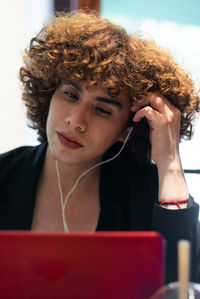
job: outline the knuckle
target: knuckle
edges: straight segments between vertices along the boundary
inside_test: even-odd
[[[149,114],[152,110],[153,109],[149,106],[145,106],[147,107],[144,107],[144,111],[148,112]]]

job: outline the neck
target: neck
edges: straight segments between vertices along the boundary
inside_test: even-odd
[[[81,165],[67,165],[57,160],[63,192],[66,193],[70,191],[78,178],[80,175],[91,167],[95,165],[98,161],[90,163],[86,163]],[[56,161],[52,154],[50,152],[48,147],[46,154],[42,178],[50,187],[50,188],[58,190],[57,189],[57,182],[58,180],[56,170]],[[90,171],[85,175],[81,178],[78,189],[84,189],[89,190],[87,189],[91,187],[91,182],[95,182],[94,181],[99,179],[100,171],[100,167],[96,167]]]

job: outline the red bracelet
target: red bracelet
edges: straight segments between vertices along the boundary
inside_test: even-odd
[[[160,204],[160,206],[167,204],[167,205],[170,204],[174,204],[180,209],[181,209],[180,204],[183,203],[187,203],[189,199],[184,199],[184,200],[170,201],[162,201]]]

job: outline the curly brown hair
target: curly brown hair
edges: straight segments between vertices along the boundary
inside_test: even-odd
[[[108,89],[108,93],[112,96],[118,95],[121,90],[125,90],[133,101],[139,101],[150,92],[158,91],[182,112],[180,137],[190,139],[192,134],[192,122],[199,105],[199,96],[189,75],[182,69],[178,65],[167,50],[157,46],[154,41],[145,40],[129,34],[121,27],[116,25],[94,13],[86,14],[82,11],[70,13],[57,13],[49,23],[31,40],[29,49],[25,50],[24,65],[20,70],[20,79],[24,86],[23,98],[27,108],[27,115],[31,122],[31,127],[38,130],[39,136],[38,140],[43,142],[47,140],[46,131],[46,122],[51,98],[55,90],[61,82],[69,79],[74,80],[86,80],[89,86],[94,86],[99,82]],[[138,156],[148,157],[150,152],[149,131],[147,123],[144,119],[141,124],[136,126],[134,132],[134,138],[128,143],[128,148],[136,152]]]

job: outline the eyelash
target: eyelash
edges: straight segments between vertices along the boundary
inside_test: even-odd
[[[73,93],[72,93],[68,91],[64,91],[64,93],[66,96],[72,100],[77,100],[78,98],[78,96]]]
[[[64,93],[68,98],[70,101],[76,101],[78,100],[78,96],[73,93],[69,91],[64,91]],[[107,116],[111,115],[111,112],[101,107],[95,107],[95,111],[96,111],[102,115],[106,115]]]
[[[107,116],[111,115],[111,112],[100,107],[96,107],[95,109],[99,111],[98,112],[102,113],[100,114],[109,115]]]

